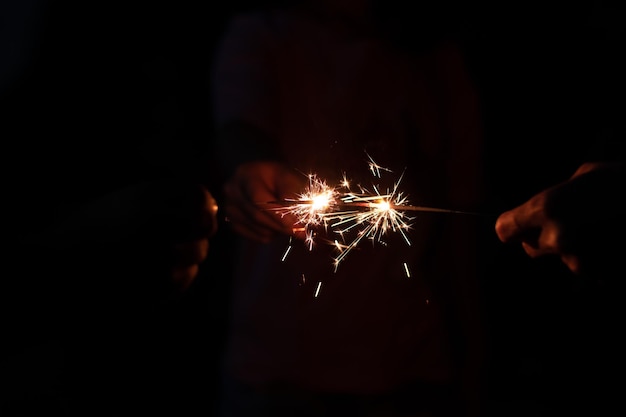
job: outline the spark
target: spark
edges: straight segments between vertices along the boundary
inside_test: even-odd
[[[306,230],[305,234],[306,232],[305,242],[311,252],[312,248],[313,250],[314,241],[314,237],[315,235],[314,230],[310,229],[308,230]]]
[[[317,286],[315,294],[315,298],[317,298],[321,287],[322,282],[320,280],[317,285]]]
[[[340,182],[341,187],[342,187],[348,190],[350,189],[350,182],[347,177],[345,172],[344,171],[343,175],[341,183]]]
[[[311,252],[315,245],[316,232],[320,227],[337,235],[339,239],[328,239],[327,243],[333,245],[337,254],[333,259],[335,273],[343,260],[364,240],[369,240],[374,244],[386,245],[384,238],[388,233],[399,233],[409,247],[411,243],[408,234],[414,217],[409,216],[408,212],[425,212],[482,215],[478,213],[430,207],[409,205],[408,197],[399,188],[405,172],[400,175],[391,188],[382,192],[379,185],[371,184],[371,190],[358,183],[359,192],[351,192],[350,181],[344,172],[338,185],[332,186],[315,174],[308,174],[308,184],[304,191],[292,198],[264,203],[274,205],[271,209],[277,211],[281,216],[292,215],[297,219],[292,229],[293,233],[303,234],[305,244]],[[393,171],[376,163],[371,156],[367,155],[369,172],[376,178],[382,179],[382,173],[393,173]],[[285,260],[292,247],[292,240],[290,236],[289,244],[281,261]],[[404,267],[406,275],[410,277],[409,266],[405,262]]]
[[[281,259],[281,262],[284,262],[292,247],[292,237],[289,238],[289,243]]]
[[[291,203],[286,210],[283,210],[283,214],[290,213],[296,216],[298,220],[297,224],[302,224],[305,230],[310,230],[312,226],[326,225],[325,220],[325,213],[332,210],[332,206],[336,203],[338,193],[334,187],[328,186],[326,182],[318,177],[314,174],[308,174],[309,184],[305,190],[294,199],[285,199],[285,203]]]
[[[290,214],[295,216],[297,220],[293,230],[305,232],[304,242],[311,251],[314,246],[315,229],[321,226],[339,236],[341,243],[336,239],[331,242],[338,255],[332,260],[335,271],[350,252],[364,240],[369,240],[373,243],[385,244],[383,237],[390,232],[399,233],[407,244],[411,245],[407,232],[411,227],[410,222],[414,219],[406,214],[403,208],[407,207],[408,199],[399,189],[404,173],[394,182],[392,189],[382,193],[378,185],[372,184],[372,191],[359,185],[360,192],[356,193],[350,191],[350,182],[344,172],[342,180],[338,186],[331,186],[314,174],[308,174],[308,187],[295,198],[273,203],[280,207],[273,208],[283,215]],[[381,172],[393,172],[389,169],[380,166],[368,155],[370,172],[377,178],[381,178]],[[284,260],[291,246],[291,239],[290,245],[282,260]]]
[[[406,262],[403,263],[403,264],[405,271],[407,277],[409,278],[411,277],[408,266]]]
[[[385,168],[379,165],[372,159],[370,155],[367,155],[369,160],[369,169],[375,177],[380,178],[381,178],[380,170],[384,171],[391,172],[391,170],[387,168]]]

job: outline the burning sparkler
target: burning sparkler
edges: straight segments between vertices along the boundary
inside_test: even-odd
[[[345,174],[340,184],[332,187],[315,174],[308,174],[309,183],[305,190],[295,198],[269,202],[274,205],[272,209],[283,215],[291,214],[298,218],[293,231],[305,232],[305,243],[311,251],[314,246],[315,229],[322,227],[339,235],[339,239],[329,241],[335,248],[338,254],[333,261],[335,271],[348,254],[365,239],[373,242],[384,243],[383,238],[388,232],[400,233],[407,245],[411,245],[407,232],[410,230],[413,217],[409,216],[409,212],[428,212],[474,214],[469,212],[409,205],[407,196],[399,189],[404,173],[394,183],[392,189],[381,192],[378,185],[372,185],[373,192],[360,186],[358,194],[350,190],[350,184]],[[379,165],[368,155],[370,172],[377,178],[381,178],[381,172],[393,172]],[[282,259],[285,259],[291,247],[291,239],[290,243]],[[350,241],[348,236],[354,236]]]
[[[365,238],[374,242],[381,242],[384,235],[391,231],[400,233],[409,246],[410,241],[406,233],[410,228],[411,219],[402,209],[406,207],[407,197],[398,189],[403,175],[395,182],[392,190],[382,193],[377,186],[373,186],[374,193],[362,187],[358,193],[351,192],[349,182],[344,174],[341,184],[337,186],[331,186],[314,174],[309,174],[309,183],[305,190],[295,198],[270,203],[278,207],[272,208],[283,215],[290,214],[298,218],[293,230],[305,231],[305,242],[311,251],[314,245],[315,230],[320,227],[338,234],[339,238],[332,242],[338,253],[334,260],[335,272],[343,259]],[[374,176],[380,178],[382,171],[392,171],[375,163],[370,156],[369,167]],[[350,242],[348,236],[356,236]],[[290,248],[283,255],[284,260]]]

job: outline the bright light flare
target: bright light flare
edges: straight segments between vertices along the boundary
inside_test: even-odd
[[[410,222],[413,218],[406,215],[402,209],[407,203],[407,197],[398,189],[403,175],[394,183],[393,188],[382,194],[377,185],[372,185],[373,193],[359,185],[360,193],[350,192],[349,182],[344,172],[340,185],[332,187],[314,174],[308,174],[309,183],[306,189],[294,199],[287,199],[278,203],[282,206],[275,209],[283,215],[290,214],[298,218],[294,228],[305,232],[305,243],[311,251],[314,246],[315,228],[322,226],[340,237],[328,242],[335,247],[337,254],[333,261],[335,272],[342,260],[365,238],[375,243],[386,244],[382,238],[389,232],[396,232],[401,234],[408,245],[412,244],[406,233],[410,228]],[[392,171],[377,164],[369,156],[369,169],[375,178],[381,178],[381,172],[391,172]],[[296,225],[303,226],[298,229]]]
[[[306,231],[310,231],[312,227],[321,226],[327,227],[325,220],[325,213],[333,210],[333,206],[337,200],[338,193],[334,187],[328,186],[326,182],[320,179],[314,174],[309,174],[309,184],[305,190],[294,199],[285,199],[284,201],[287,205],[276,209],[283,215],[289,214],[293,215],[298,219],[296,224],[303,226]],[[313,247],[311,240],[314,234],[306,232],[309,247]]]
[[[348,194],[342,198],[343,204],[338,204],[339,207],[356,209],[336,213],[333,218],[334,222],[330,223],[332,229],[343,238],[355,231],[356,237],[345,246],[336,246],[338,253],[333,262],[336,271],[341,263],[351,250],[355,248],[363,239],[368,239],[375,243],[385,244],[383,237],[389,232],[399,232],[410,247],[411,243],[406,232],[411,228],[410,221],[414,219],[406,215],[401,209],[407,202],[407,198],[398,189],[402,176],[394,185],[393,190],[385,194],[380,194],[378,188],[374,187],[374,194]]]
[[[391,204],[387,201],[382,201],[378,202],[372,203],[372,208],[378,211],[385,212],[389,212],[389,211],[391,208]]]

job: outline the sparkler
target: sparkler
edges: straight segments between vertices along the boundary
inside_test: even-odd
[[[372,185],[373,192],[360,186],[358,194],[351,191],[349,182],[345,174],[340,184],[332,187],[315,174],[308,174],[309,183],[305,190],[295,198],[268,202],[274,210],[283,215],[290,214],[298,218],[293,231],[305,233],[305,243],[311,251],[314,246],[315,230],[322,227],[335,233],[339,238],[329,242],[335,247],[337,254],[333,261],[335,271],[348,254],[364,240],[383,243],[383,237],[390,232],[399,233],[407,244],[411,245],[408,235],[413,217],[409,216],[408,212],[426,212],[460,214],[479,214],[470,212],[430,207],[409,205],[407,196],[399,189],[404,173],[402,173],[391,189],[381,192],[378,186]],[[381,172],[393,172],[379,165],[368,155],[370,171],[374,177],[381,178]],[[282,259],[284,260],[291,249],[291,241]],[[407,265],[405,265],[407,276],[410,276]],[[347,236],[354,236],[350,240]]]

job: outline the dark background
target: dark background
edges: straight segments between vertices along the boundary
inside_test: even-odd
[[[0,5],[0,108],[2,156],[5,253],[12,254],[14,236],[44,226],[54,212],[142,179],[173,178],[203,182],[220,201],[220,180],[211,146],[214,135],[211,117],[209,75],[217,42],[231,14],[259,6],[260,2],[104,2],[17,0]],[[624,149],[624,9],[605,2],[584,2],[566,9],[533,1],[518,7],[477,2],[450,9],[480,93],[486,122],[487,197],[483,210],[495,213],[520,203],[540,189],[567,178],[581,162]],[[197,281],[181,303],[120,323],[118,339],[99,350],[65,345],[55,334],[32,338],[37,329],[2,335],[4,343],[21,345],[0,359],[4,387],[0,415],[61,414],[75,402],[106,402],[104,409],[176,411],[176,415],[209,415],[214,410],[218,369],[227,315],[229,237],[222,229],[211,242],[211,252]],[[611,338],[621,322],[592,285],[574,279],[554,260],[527,260],[520,249],[497,243],[491,220],[485,220],[482,246],[487,312],[489,320],[493,415],[542,415],[589,405],[611,397],[606,384],[591,393],[590,380],[606,380],[614,363],[595,359],[618,357],[599,345],[615,345]],[[28,280],[33,273],[45,276],[52,254],[30,254],[26,256],[6,256],[3,281]],[[7,312],[3,320],[20,324],[22,311]],[[34,341],[23,346],[17,340],[26,333]],[[563,403],[572,397],[589,398],[588,402]],[[55,307],[55,300],[43,299],[40,305]],[[104,375],[98,383],[88,382],[91,375]],[[30,303],[42,296],[33,290]],[[62,278],[57,270],[48,281]],[[411,29],[399,35],[410,37]]]
[[[168,415],[211,415],[216,397],[219,356],[223,339],[229,264],[221,231],[212,241],[210,257],[193,287],[180,302],[165,308],[142,304],[132,310],[114,297],[102,306],[87,290],[89,283],[110,272],[102,259],[90,253],[75,254],[73,258],[18,245],[17,236],[36,231],[49,223],[56,213],[141,180],[173,179],[205,183],[217,198],[220,192],[210,149],[212,137],[209,96],[209,70],[216,42],[228,15],[244,4],[208,2],[116,1],[98,3],[69,0],[7,0],[0,4],[0,121],[4,204],[2,298],[3,302],[0,415],[146,415],[157,413]],[[112,264],[120,268],[120,294],[128,289],[122,278],[129,277],[122,259]]]

